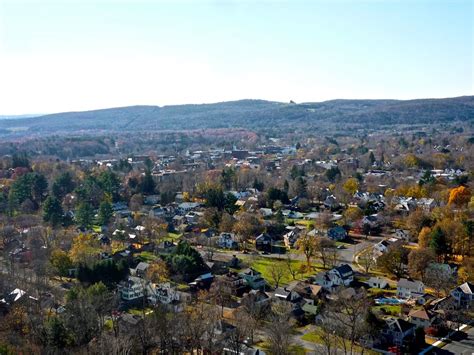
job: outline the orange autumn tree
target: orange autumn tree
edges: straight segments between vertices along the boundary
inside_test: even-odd
[[[467,204],[470,200],[471,196],[471,192],[468,187],[463,186],[459,186],[450,190],[448,201],[448,204],[451,205],[461,206]]]

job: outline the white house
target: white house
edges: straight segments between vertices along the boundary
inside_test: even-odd
[[[414,281],[403,278],[398,281],[397,286],[397,296],[401,298],[418,298],[422,296],[423,296],[425,288],[423,282],[419,281]]]
[[[217,245],[221,248],[228,249],[234,249],[238,248],[238,241],[237,243],[235,234],[231,233],[221,233],[217,241]]]
[[[147,293],[148,299],[151,303],[155,304],[160,303],[165,304],[169,304],[175,301],[177,302],[180,301],[180,295],[179,291],[177,291],[175,287],[172,287],[170,283],[166,282],[161,284],[152,284],[148,285],[147,289]]]
[[[367,281],[367,285],[372,288],[384,289],[385,288],[388,286],[388,281],[387,283],[386,279],[379,277],[372,277]]]
[[[349,286],[353,282],[354,278],[354,273],[351,267],[347,264],[342,265],[325,272],[322,272],[316,275],[315,283],[321,286],[326,289],[331,289],[337,286]]]
[[[128,301],[133,301],[138,299],[144,296],[144,285],[145,281],[138,277],[133,276],[129,276],[129,277],[126,281],[122,281],[118,286],[118,290],[120,295],[123,300]]]

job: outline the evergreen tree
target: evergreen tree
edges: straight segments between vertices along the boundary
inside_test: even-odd
[[[442,229],[439,227],[437,227],[432,231],[430,243],[429,245],[438,256],[438,258],[441,258],[449,252],[449,247],[446,236]]]
[[[103,191],[111,196],[112,196],[113,201],[117,201],[119,197],[120,181],[118,177],[114,172],[108,170],[102,173],[101,173],[98,179],[98,182]]]
[[[73,191],[75,186],[72,176],[70,172],[65,172],[58,176],[58,177],[54,182],[52,186],[52,192],[54,196],[60,200],[67,194]]]
[[[75,219],[78,226],[83,229],[90,229],[92,226],[94,215],[93,211],[89,203],[85,202],[82,202],[78,207],[76,213]]]
[[[295,191],[298,197],[306,197],[307,195],[307,184],[304,178],[300,176],[296,179],[295,187]]]
[[[369,163],[371,166],[375,163],[376,159],[373,152],[371,151],[370,150],[369,157]]]
[[[113,215],[113,210],[112,206],[110,202],[106,200],[105,200],[103,201],[102,201],[99,207],[98,216],[97,221],[99,225],[107,225],[112,217]]]
[[[256,178],[255,177],[253,184],[253,188],[259,191],[263,191],[264,187],[264,183],[260,181]]]
[[[44,203],[43,208],[43,218],[45,222],[48,222],[55,226],[61,223],[63,218],[63,210],[61,206],[61,204],[57,198],[50,196],[48,196]]]
[[[44,175],[38,173],[34,173],[33,177],[32,186],[32,196],[36,203],[41,203],[44,199],[45,194],[47,191],[48,187],[48,183]]]
[[[141,190],[143,194],[153,194],[155,189],[155,185],[156,185],[150,170],[147,169],[141,183]]]

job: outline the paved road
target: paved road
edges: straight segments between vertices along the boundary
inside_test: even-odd
[[[447,355],[454,354],[459,355],[474,354],[474,326],[466,331],[462,331],[457,333],[450,342],[442,348],[433,350],[430,354],[443,355]]]

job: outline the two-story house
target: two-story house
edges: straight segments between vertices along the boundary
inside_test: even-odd
[[[165,283],[157,284],[152,284],[148,285],[148,289],[147,296],[148,300],[153,304],[161,303],[164,304],[169,304],[173,302],[180,302],[180,295],[179,291],[168,282]]]
[[[251,288],[255,290],[260,289],[264,289],[266,285],[266,282],[261,273],[251,268],[248,268],[240,273],[239,275],[245,280],[246,284],[250,286]]]
[[[321,286],[327,290],[331,290],[338,286],[349,286],[354,280],[354,273],[351,267],[347,264],[342,265],[325,272],[322,272],[316,275],[315,282],[316,284]]]
[[[474,284],[473,284],[469,282],[465,282],[457,287],[453,290],[451,291],[451,295],[454,299],[457,306],[458,307],[462,308],[466,308],[470,306],[472,304],[474,304]]]
[[[342,227],[338,226],[328,230],[327,235],[329,239],[336,241],[340,241],[344,240],[347,236],[347,231]]]
[[[408,340],[415,335],[416,325],[413,324],[401,319],[393,317],[385,318],[386,323],[381,332],[387,342],[396,346],[402,346],[404,342]]]
[[[221,233],[218,238],[217,243],[217,244],[220,248],[229,249],[237,249],[238,247],[238,243],[236,237],[234,233]]]
[[[129,276],[127,280],[123,281],[118,285],[118,289],[120,296],[124,301],[131,302],[140,299],[144,296],[145,286],[145,281],[138,277],[133,276]]]
[[[423,328],[426,329],[430,327],[432,325],[436,318],[436,314],[435,313],[425,309],[426,308],[421,308],[423,309],[414,309],[409,312],[408,316],[408,320],[417,327]]]
[[[397,295],[399,298],[403,298],[407,299],[412,298],[418,298],[424,295],[425,288],[423,282],[416,280],[410,280],[403,278],[398,281],[397,286]]]

